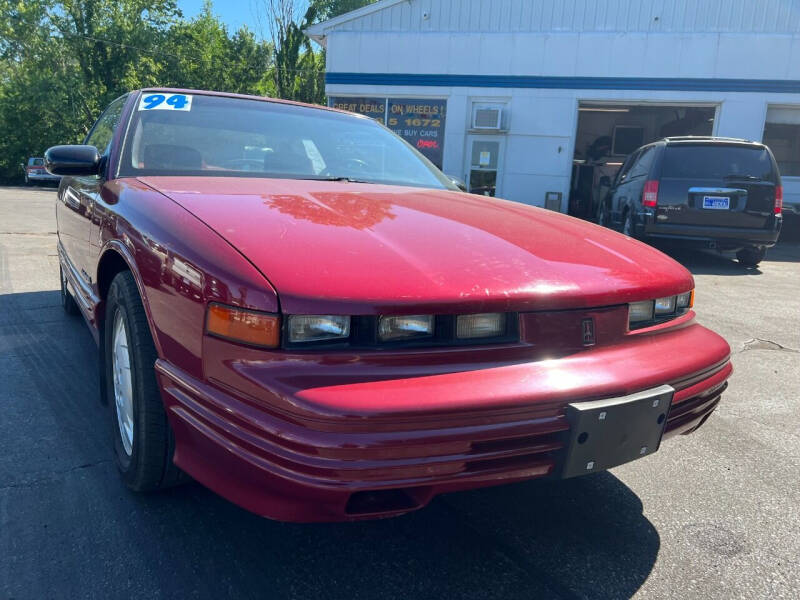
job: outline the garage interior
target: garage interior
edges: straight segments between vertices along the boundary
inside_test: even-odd
[[[626,157],[641,146],[664,137],[691,135],[713,135],[717,107],[713,105],[606,104],[589,102],[580,102],[578,110],[578,121],[570,189],[568,214],[588,220],[595,220],[597,207],[609,188]]]

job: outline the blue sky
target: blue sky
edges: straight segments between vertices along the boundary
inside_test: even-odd
[[[257,7],[264,4],[264,0],[215,0],[213,4],[213,10],[228,27],[231,33],[243,25],[246,25],[257,34],[261,34],[254,15]],[[186,18],[190,18],[198,14],[202,11],[204,0],[177,0],[178,5]],[[306,4],[301,0],[297,2],[298,6]],[[264,35],[269,35],[268,31],[264,31]]]
[[[257,27],[254,19],[251,0],[219,0],[213,3],[213,10],[225,23],[231,31],[234,31],[243,25],[247,25],[251,29],[255,31]],[[178,0],[178,5],[184,15],[187,19],[195,16],[201,12],[204,4],[204,0]]]

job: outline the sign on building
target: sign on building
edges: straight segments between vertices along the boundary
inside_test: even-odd
[[[352,97],[331,97],[329,103],[332,107],[365,115],[375,119],[388,127],[412,145],[438,167],[442,169],[444,145],[444,133],[447,101],[442,99],[386,98]]]

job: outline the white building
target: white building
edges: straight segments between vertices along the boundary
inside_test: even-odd
[[[327,49],[326,89],[332,104],[364,112],[396,129],[450,174],[463,179],[475,190],[522,202],[580,214],[588,208],[588,197],[602,193],[603,175],[614,175],[625,155],[642,144],[666,135],[709,134],[765,141],[776,155],[784,180],[785,203],[800,203],[800,0],[383,0],[307,29],[307,34]]]

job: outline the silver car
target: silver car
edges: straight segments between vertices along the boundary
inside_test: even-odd
[[[44,159],[40,157],[29,157],[26,165],[21,165],[24,172],[24,177],[25,185],[32,185],[38,182],[52,182],[58,184],[61,178],[60,176],[51,174],[46,171],[44,164]]]

